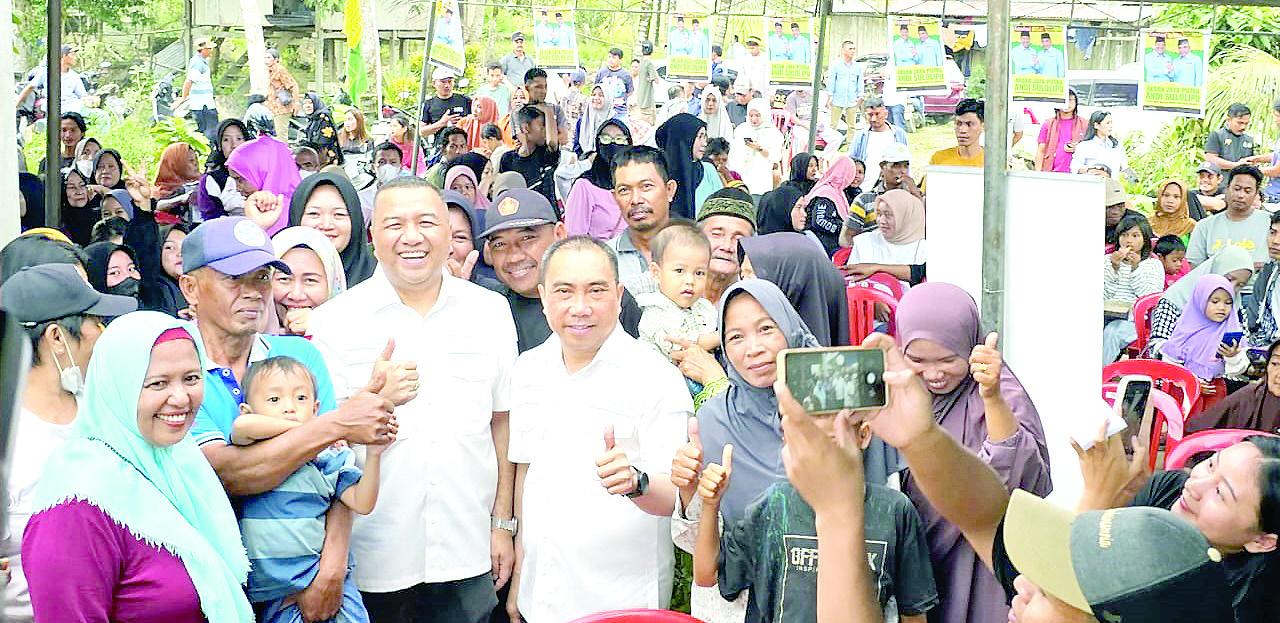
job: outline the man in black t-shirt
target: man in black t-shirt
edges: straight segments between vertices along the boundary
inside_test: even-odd
[[[499,172],[514,171],[520,173],[530,190],[534,190],[546,198],[555,209],[558,220],[562,214],[555,193],[554,174],[560,159],[559,151],[556,145],[557,139],[554,132],[549,132],[547,103],[523,105],[515,114],[520,138],[520,149],[506,152],[502,157],[499,164]]]
[[[465,95],[454,93],[455,80],[456,74],[451,70],[444,68],[434,68],[433,74],[436,90],[436,95],[426,100],[422,111],[420,129],[424,138],[433,137],[446,126],[456,125],[461,118],[471,113],[471,99]]]

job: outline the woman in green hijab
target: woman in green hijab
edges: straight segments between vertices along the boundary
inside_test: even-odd
[[[34,511],[25,531],[22,552],[36,621],[249,622],[254,618],[242,588],[249,566],[232,509],[216,475],[187,433],[203,398],[203,370],[199,346],[184,322],[158,312],[142,311],[119,317],[101,334],[89,366],[73,436],[50,457],[35,495]]]

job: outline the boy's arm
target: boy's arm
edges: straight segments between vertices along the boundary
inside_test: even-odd
[[[364,515],[369,514],[375,507],[378,495],[380,470],[380,456],[388,444],[379,444],[366,446],[366,460],[363,472],[360,479],[356,483],[344,490],[340,496],[340,500],[354,512]]]
[[[719,508],[720,502],[729,485],[732,468],[733,445],[725,444],[721,464],[710,463],[704,470],[697,489],[704,502],[694,554],[694,582],[699,586],[708,587],[716,585],[720,545]]]
[[[235,445],[248,445],[254,442],[275,437],[300,425],[300,422],[252,413],[243,413],[234,420],[231,435],[231,442]]]

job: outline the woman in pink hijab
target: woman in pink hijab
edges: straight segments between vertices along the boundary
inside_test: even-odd
[[[235,180],[240,194],[248,198],[255,192],[266,191],[280,198],[278,206],[273,203],[268,214],[279,214],[265,225],[260,218],[250,217],[265,229],[268,235],[273,235],[288,225],[289,212],[287,208],[289,199],[302,180],[292,152],[286,144],[270,136],[261,136],[238,147],[227,160],[228,175]],[[246,200],[246,216],[250,216],[250,201]]]
[[[865,221],[866,215],[856,204],[851,205],[843,190],[855,181],[857,173],[855,163],[847,155],[840,155],[832,162],[827,170],[814,185],[810,192],[797,202],[792,215],[792,220],[797,230],[811,231],[821,242],[829,257],[839,248],[838,239],[842,224],[852,211],[859,220]]]

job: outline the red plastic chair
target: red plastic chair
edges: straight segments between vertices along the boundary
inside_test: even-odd
[[[1185,437],[1174,447],[1167,451],[1164,463],[1164,469],[1169,470],[1183,468],[1191,457],[1200,452],[1220,450],[1239,442],[1248,436],[1259,435],[1273,437],[1280,437],[1274,434],[1262,431],[1241,429],[1213,429],[1198,432]]]
[[[1158,449],[1163,427],[1168,429],[1166,447],[1171,448],[1183,439],[1185,418],[1182,414],[1179,402],[1171,395],[1158,389],[1153,389],[1151,395],[1153,410],[1153,419],[1149,437],[1146,441],[1148,449]],[[1117,398],[1118,383],[1104,383],[1102,387],[1102,397],[1109,404],[1113,406]],[[1156,466],[1156,451],[1148,451],[1148,464],[1153,470]],[[1127,430],[1124,435],[1132,435]]]
[[[1149,341],[1151,332],[1150,317],[1150,312],[1163,296],[1163,292],[1151,294],[1140,298],[1134,303],[1132,314],[1135,324],[1137,336],[1134,342],[1129,345],[1127,350],[1132,358],[1140,358],[1145,350]]]
[[[678,612],[665,610],[630,609],[628,610],[619,610],[596,613],[573,620],[569,623],[704,623],[700,619]]]
[[[877,304],[882,304],[888,306],[890,319],[889,326],[889,335],[896,334],[896,309],[899,301],[886,293],[874,287],[851,286],[846,289],[847,300],[849,309],[850,333],[851,344],[858,344],[875,330]]]
[[[1168,361],[1138,358],[1119,361],[1108,365],[1102,370],[1102,382],[1106,383],[1126,375],[1145,375],[1155,380],[1156,387],[1180,399],[1184,417],[1193,413],[1201,398],[1200,382],[1191,372],[1181,366]],[[1176,395],[1171,389],[1178,389],[1181,395]]]
[[[858,287],[870,287],[889,294],[895,299],[900,300],[905,293],[902,283],[897,277],[885,272],[876,272],[865,279],[853,284]]]

